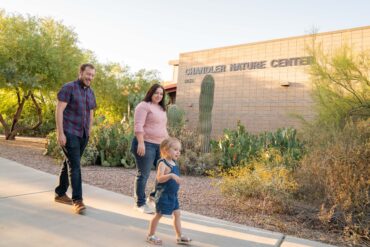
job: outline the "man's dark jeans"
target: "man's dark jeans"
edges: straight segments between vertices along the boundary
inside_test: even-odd
[[[56,187],[55,192],[58,196],[62,196],[66,193],[70,183],[72,187],[72,201],[82,200],[82,181],[81,176],[80,161],[84,150],[88,142],[88,137],[84,134],[82,138],[65,132],[67,142],[64,148],[63,146],[63,151],[66,156],[62,166],[59,178],[59,185]]]
[[[148,142],[144,142],[145,144],[145,155],[140,157],[137,153],[138,142],[135,137],[132,142],[131,151],[134,155],[136,160],[137,172],[135,183],[134,187],[135,191],[134,193],[137,206],[139,207],[145,204],[146,196],[145,192],[146,184],[150,174],[151,169],[154,165],[156,168],[157,162],[160,158],[160,148],[159,150],[160,145]],[[154,196],[155,190],[150,194]]]

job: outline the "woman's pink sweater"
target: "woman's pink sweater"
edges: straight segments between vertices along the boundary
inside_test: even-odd
[[[143,133],[144,137],[144,141],[150,142],[151,143],[160,144],[164,139],[168,137],[167,126],[167,116],[165,112],[160,105],[149,102],[143,101],[137,105],[135,109],[134,120],[134,127],[135,135],[138,133]]]

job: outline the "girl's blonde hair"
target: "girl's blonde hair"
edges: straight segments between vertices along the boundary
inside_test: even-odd
[[[160,145],[160,151],[161,157],[165,158],[168,154],[168,150],[176,143],[180,144],[181,146],[181,143],[177,138],[173,137],[169,137],[162,141],[162,143]]]

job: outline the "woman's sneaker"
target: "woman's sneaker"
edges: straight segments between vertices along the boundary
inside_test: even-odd
[[[155,208],[156,207],[155,202],[155,198],[151,196],[149,196],[146,201],[146,204],[153,208]]]
[[[154,214],[154,210],[151,208],[146,204],[143,205],[139,207],[136,204],[134,208],[134,209],[142,213],[149,214]]]

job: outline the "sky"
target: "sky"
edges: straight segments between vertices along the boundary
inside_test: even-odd
[[[51,17],[72,28],[78,34],[80,47],[94,52],[100,62],[118,62],[124,65],[128,65],[133,73],[143,68],[149,70],[158,70],[163,81],[172,81],[172,69],[168,62],[179,58],[180,53],[282,38],[310,34],[314,29],[323,32],[345,29],[370,25],[370,0],[362,0],[241,0],[187,0],[181,1],[169,0],[20,0],[0,0],[0,9],[4,9],[8,13],[27,14],[40,17]]]

